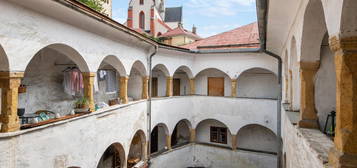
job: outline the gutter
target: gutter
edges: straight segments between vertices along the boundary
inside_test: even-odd
[[[147,149],[148,147],[147,154],[147,163],[149,168],[151,164],[151,157],[150,153],[151,149],[151,126],[152,102],[152,72],[152,58],[157,54],[158,50],[159,47],[156,44],[154,47],[154,52],[150,55],[148,60],[149,74],[149,87],[148,94],[147,111],[147,118],[148,122],[147,128],[148,144]]]

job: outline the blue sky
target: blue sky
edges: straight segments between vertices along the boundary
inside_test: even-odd
[[[183,6],[184,20],[184,27],[190,31],[193,25],[194,24],[198,29],[198,34],[203,37],[207,37],[216,34],[230,30],[243,25],[251,23],[256,21],[256,11],[255,0],[166,0],[166,7],[170,7]],[[121,23],[124,23],[127,17],[127,11],[129,0],[113,0],[113,18]]]

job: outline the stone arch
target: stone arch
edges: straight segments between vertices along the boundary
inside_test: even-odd
[[[271,130],[261,125],[255,124],[250,124],[243,127],[238,131],[236,140],[238,149],[255,151],[262,152],[273,153],[277,153],[278,147],[278,139],[275,133]]]
[[[5,71],[3,72],[10,71],[9,62],[8,57],[7,59],[7,55],[5,51],[1,45],[0,43],[0,71]]]
[[[191,92],[191,88],[190,81],[193,77],[192,72],[187,66],[180,66],[175,72],[173,76],[173,96],[178,96],[189,95]]]
[[[191,131],[192,127],[191,122],[186,119],[182,119],[184,120],[181,120],[176,124],[172,134],[171,137],[171,145],[174,146],[172,147],[179,146],[189,143],[191,135]]]
[[[126,166],[125,155],[125,151],[123,147],[120,143],[114,143],[107,147],[106,149],[103,153],[97,165],[97,168],[107,168],[118,167],[123,168]]]
[[[128,84],[128,96],[130,101],[133,100],[139,100],[143,98],[143,81],[146,76],[147,72],[145,67],[143,63],[142,62],[138,60],[139,61],[134,62],[134,64],[133,64],[129,75]]]
[[[290,100],[292,108],[292,110],[297,111],[301,110],[300,109],[300,88],[299,81],[300,83],[299,65],[297,53],[297,45],[295,37],[292,37],[291,42],[290,49],[289,68],[291,71],[291,78],[290,82],[291,90],[290,96],[291,95]]]
[[[119,57],[117,57],[113,55],[109,55],[105,57],[101,62],[101,64],[105,63],[110,65],[118,72],[120,76],[126,76],[127,72],[123,64],[118,58]]]
[[[227,125],[220,121],[215,119],[207,119],[200,121],[196,126],[195,128],[196,132],[196,142],[201,143],[205,143],[219,145],[230,147],[232,146],[232,137],[231,132],[229,128]],[[213,142],[212,139],[211,130],[213,127],[224,128],[226,129],[226,136],[224,140],[222,139],[220,140],[226,141],[225,143],[221,143]]]
[[[138,130],[134,135],[131,142],[129,151],[127,159],[127,167],[130,168],[134,166],[141,161],[145,160],[146,154],[146,137],[144,131],[140,130]]]
[[[210,88],[208,87],[209,83],[209,78],[223,78],[224,82],[224,86],[223,87],[224,91],[224,95],[222,96],[231,96],[231,80],[230,76],[226,73],[216,68],[207,68],[200,71],[200,72],[195,75],[195,93],[199,95],[210,95],[209,92]]]
[[[152,70],[152,92],[151,92],[153,97],[162,97],[167,96],[167,81],[169,77],[170,79],[170,73],[168,69],[165,65],[161,64],[156,64]]]
[[[167,150],[170,146],[170,135],[169,130],[166,124],[162,123],[159,123],[152,129],[150,137],[150,149],[151,149],[150,153],[162,152],[163,151]]]
[[[299,61],[302,62],[314,62],[319,61],[320,57],[320,45],[323,38],[327,31],[327,26],[326,26],[324,13],[323,6],[321,0],[310,0],[306,8],[304,15],[302,34],[301,43],[301,55]]]
[[[237,81],[237,88],[236,92],[237,97],[242,97],[263,98],[272,98],[277,99],[279,94],[279,88],[278,77],[272,71],[262,68],[253,68],[246,70],[239,75]]]
[[[90,72],[89,66],[84,58],[77,50],[72,47],[62,43],[53,43],[55,44],[51,44],[44,47],[40,50],[33,56],[31,58],[27,64],[28,67],[28,65],[35,56],[42,51],[46,49],[51,49],[63,54],[64,55],[66,56],[77,65],[81,72]]]
[[[41,110],[47,110],[55,113],[59,113],[61,116],[68,115],[73,108],[73,104],[77,98],[82,96],[85,88],[79,88],[78,91],[74,92],[64,89],[63,85],[64,77],[64,73],[74,69],[79,73],[84,72],[89,72],[89,69],[83,57],[73,48],[64,44],[51,44],[41,49],[33,56],[31,58],[26,67],[24,77],[21,82],[22,85],[26,86],[26,93],[19,93],[19,108],[25,108],[27,114],[31,114]],[[29,97],[36,97],[35,99]]]

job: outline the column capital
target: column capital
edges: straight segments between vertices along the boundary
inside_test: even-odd
[[[329,39],[329,43],[331,50],[336,52],[337,51],[341,50],[352,51],[357,52],[357,36],[347,37],[343,37],[343,38],[336,36],[334,36]]]
[[[95,77],[96,76],[96,72],[82,72],[82,75],[85,77]]]

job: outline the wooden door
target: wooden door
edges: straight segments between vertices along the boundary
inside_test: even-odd
[[[180,96],[180,79],[173,79],[173,96]]]
[[[152,78],[152,97],[158,97],[158,78]]]
[[[208,77],[208,96],[224,96],[224,77]]]

